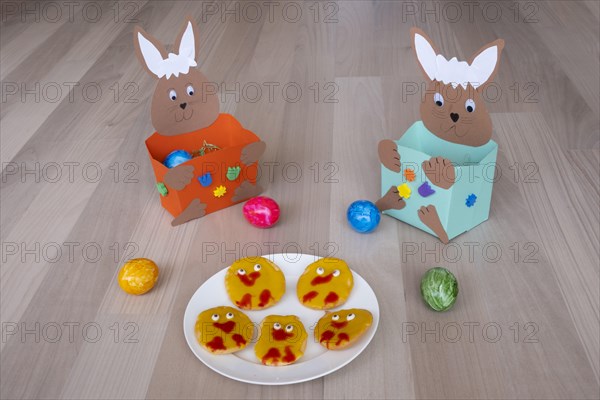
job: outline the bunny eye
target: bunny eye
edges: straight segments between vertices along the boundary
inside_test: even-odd
[[[293,325],[287,325],[285,329],[288,333],[292,331],[293,329]]]
[[[246,273],[246,272],[243,268],[239,268],[241,269],[238,269],[237,273],[240,275],[245,275]]]
[[[348,314],[347,317],[347,321],[350,321],[354,319],[355,318],[355,314],[351,313],[352,314]]]
[[[339,316],[338,314],[334,314],[332,317],[332,320],[335,321],[339,320]]]
[[[188,85],[186,89],[186,91],[189,96],[193,96],[195,92],[193,87],[192,85]]]
[[[226,318],[228,319],[232,319],[234,316],[234,314],[230,312],[226,314]]]
[[[320,267],[319,266],[316,270],[317,274],[322,275],[324,272],[324,268]]]
[[[175,90],[171,89],[169,92],[169,98],[173,101],[175,101],[177,98],[177,94]]]
[[[437,106],[442,107],[444,103],[444,100],[441,94],[439,93],[435,93],[434,96],[434,101]]]
[[[254,267],[255,272],[256,271],[260,271],[261,270],[261,266],[260,264],[256,264]]]
[[[281,328],[281,324],[277,322],[273,324],[273,328],[276,330],[282,329]]]
[[[470,113],[474,111],[476,107],[475,104],[475,102],[471,99],[467,99],[465,103],[465,107],[468,112]]]
[[[211,317],[213,321],[218,321],[219,319],[219,315],[217,314],[213,314]]]
[[[333,275],[334,277],[338,277],[339,276],[341,272],[338,270],[334,270]]]

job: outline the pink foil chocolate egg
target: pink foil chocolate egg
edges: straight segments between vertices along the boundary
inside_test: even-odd
[[[250,199],[243,205],[243,214],[247,221],[254,226],[261,228],[270,228],[278,221],[280,214],[280,208],[276,201],[268,197],[263,196],[259,196]]]

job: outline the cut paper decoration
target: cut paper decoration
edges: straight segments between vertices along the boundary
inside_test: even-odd
[[[159,183],[156,183],[157,190],[159,191],[160,195],[164,197],[165,196],[168,194],[168,190],[165,185],[161,182],[157,182]]]
[[[436,191],[432,189],[429,183],[430,182],[425,181],[418,189],[418,193],[423,197],[427,197],[433,195],[435,192]]]
[[[403,183],[397,187],[398,191],[398,195],[402,198],[407,199],[411,197],[411,192],[412,192],[409,186],[405,183]]]
[[[208,171],[207,173],[199,177],[198,178],[198,179],[200,183],[203,187],[207,187],[211,185],[212,183],[212,177],[210,173]]]
[[[377,202],[382,212],[434,235],[444,243],[485,221],[489,215],[493,183],[487,176],[486,167],[496,163],[498,145],[491,139],[493,130],[490,116],[481,94],[487,84],[493,80],[497,72],[505,41],[499,39],[482,47],[466,62],[453,58],[448,61],[437,49],[429,37],[418,28],[411,28],[413,47],[418,64],[424,74],[427,84],[420,108],[421,121],[415,122],[399,140],[384,140],[379,143],[378,148],[382,176],[381,197]],[[402,197],[401,189],[404,178],[399,163],[421,166],[423,173],[416,174],[414,184],[421,196],[399,203],[388,201],[389,193],[398,189],[398,194]],[[467,175],[476,179],[464,179]],[[476,200],[478,207],[472,208]],[[476,197],[467,197],[476,193]]]
[[[152,99],[150,114],[156,132],[145,141],[157,182],[162,182],[169,195],[160,197],[162,206],[173,215],[172,226],[178,225],[240,202],[260,194],[262,188],[256,184],[257,172],[256,164],[267,147],[253,132],[245,129],[233,116],[219,113],[219,99],[217,94],[203,89],[210,80],[196,68],[199,44],[199,30],[192,17],[186,17],[173,47],[173,52],[168,53],[162,43],[139,27],[135,27],[133,36],[136,55],[142,66],[157,81]],[[169,168],[162,162],[176,149],[193,157]],[[230,183],[226,178],[228,165],[238,165],[243,178]],[[227,185],[227,193],[223,192],[220,198],[215,198],[210,186],[219,186]],[[199,179],[200,185],[191,184],[194,179]],[[211,177],[205,175],[208,170]]]
[[[467,207],[471,207],[474,206],[477,199],[477,196],[474,194],[470,194],[467,198],[465,202],[465,204]]]
[[[234,166],[236,167],[229,167],[227,172],[226,176],[228,180],[233,181],[237,179],[240,173],[241,169],[239,166]]]
[[[220,198],[224,196],[227,192],[227,188],[225,186],[221,185],[216,188],[213,190],[214,197]]]
[[[407,168],[404,172],[404,175],[407,181],[412,182],[415,180],[416,176],[414,170],[412,169]]]
[[[414,47],[418,60],[429,79],[452,85],[455,90],[459,84],[465,90],[469,84],[476,89],[481,85],[489,80],[496,69],[499,58],[504,42],[500,40],[485,48],[474,57],[471,62],[460,61],[455,57],[448,60],[442,55],[434,49],[430,41],[421,33],[415,30],[414,35]]]
[[[138,41],[140,50],[146,62],[148,69],[159,79],[165,76],[168,80],[172,75],[179,78],[179,74],[188,74],[189,68],[197,66],[195,59],[195,41],[192,22],[188,20],[185,30],[180,38],[180,42],[178,54],[169,53],[165,60],[160,50],[149,40],[145,38],[142,32],[137,32]]]

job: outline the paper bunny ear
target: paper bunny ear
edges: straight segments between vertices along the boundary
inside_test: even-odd
[[[504,46],[504,41],[499,39],[481,48],[472,59],[470,63],[464,61],[460,61],[455,57],[449,60],[439,53],[431,41],[424,32],[417,28],[412,28],[411,33],[413,40],[413,45],[417,59],[425,75],[431,80],[439,81],[445,84],[451,84],[455,89],[459,84],[465,89],[470,83],[475,89],[490,81],[494,76],[498,66],[501,52]]]
[[[498,68],[501,53],[504,47],[504,40],[498,39],[484,46],[471,58],[470,67],[471,76],[469,81],[478,83],[477,86],[473,85],[476,88],[485,84],[493,80]]]
[[[139,61],[149,74],[159,77],[164,76],[164,73],[162,64],[163,60],[167,57],[167,53],[163,45],[152,36],[147,33],[140,27],[136,26],[134,30],[134,46],[136,50],[136,55]]]
[[[179,56],[184,56],[192,60],[196,60],[197,51],[197,47],[199,43],[198,32],[198,28],[192,18],[188,16],[185,21],[181,29],[177,39],[174,46],[178,49]]]
[[[437,60],[436,62],[438,51],[434,47],[433,43],[430,40],[420,29],[413,27],[411,30],[411,35],[413,39],[413,46],[419,63],[424,73],[430,80],[436,80],[437,64]]]
[[[196,50],[196,39],[194,30],[196,31],[192,20],[188,18],[181,33],[180,34],[175,47],[178,48],[178,54],[172,53],[166,55],[166,51],[162,45],[154,38],[148,34],[140,27],[136,27],[134,31],[134,43],[137,55],[139,60],[149,73],[160,79],[165,76],[168,80],[173,74],[176,78],[181,74],[187,74],[190,67],[195,67],[197,64],[195,60]]]

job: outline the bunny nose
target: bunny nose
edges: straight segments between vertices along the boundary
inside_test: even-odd
[[[457,122],[459,118],[459,114],[457,113],[450,113],[450,117],[452,120],[452,121],[456,123]]]
[[[187,105],[187,103],[181,103],[180,106],[181,109],[185,109]]]

